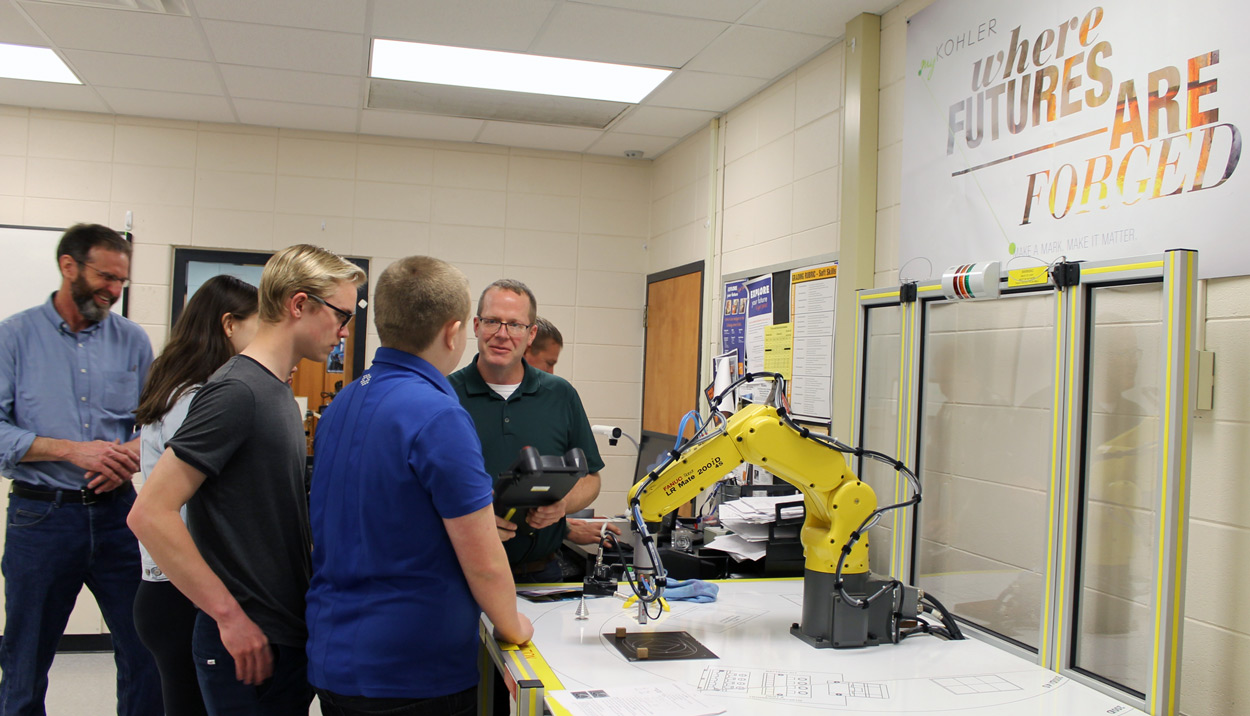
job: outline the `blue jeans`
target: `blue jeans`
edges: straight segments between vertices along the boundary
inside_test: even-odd
[[[352,696],[344,696],[322,689],[316,689],[323,716],[472,716],[477,710],[477,686],[461,692],[442,696],[419,699],[375,698]]]
[[[307,716],[311,703],[313,693],[307,679],[307,660],[304,647],[270,644],[273,660],[273,673],[270,678],[258,686],[249,685],[237,680],[234,660],[222,643],[217,625],[214,619],[201,612],[197,615],[192,640],[192,653],[196,663],[197,676],[209,716]]]
[[[112,635],[117,675],[117,713],[126,716],[160,716],[163,712],[158,674],[153,658],[139,640],[133,622],[133,602],[142,573],[137,542],[124,521],[136,496],[132,487],[124,485],[112,499],[89,505],[70,502],[41,501],[10,495],[2,570],[5,581],[6,623],[0,647],[0,713],[4,716],[42,716],[48,684],[48,671],[79,592],[84,583],[94,595]]]

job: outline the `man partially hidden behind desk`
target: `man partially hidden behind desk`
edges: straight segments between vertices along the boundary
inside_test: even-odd
[[[479,353],[469,365],[448,377],[461,402],[472,417],[482,445],[487,473],[495,477],[512,466],[521,447],[532,446],[542,455],[561,455],[575,447],[583,449],[590,471],[562,501],[528,511],[527,523],[537,531],[519,535],[516,524],[496,517],[497,526],[517,583],[558,582],[563,576],[556,556],[566,531],[564,515],[586,508],[599,495],[602,461],[578,394],[566,380],[534,368],[524,361],[524,353],[536,335],[537,306],[532,291],[522,282],[504,278],[488,286],[480,297],[474,327]]]
[[[119,715],[161,714],[162,706],[158,675],[152,657],[138,639],[131,612],[141,573],[138,543],[124,522],[136,495],[129,481],[139,466],[133,414],[153,354],[148,336],[138,325],[110,311],[129,281],[131,244],[107,226],[78,224],[65,232],[56,250],[62,281],[60,289],[45,303],[17,314],[0,323],[0,473],[12,478],[3,562],[7,618],[0,648],[0,714],[43,714],[49,669],[59,640],[84,583],[93,592],[112,635],[117,669]]]

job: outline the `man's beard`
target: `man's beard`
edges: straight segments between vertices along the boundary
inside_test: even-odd
[[[112,305],[117,300],[112,295],[108,295],[109,301],[108,306],[101,306],[95,301],[96,293],[91,289],[84,276],[80,275],[71,285],[71,294],[74,302],[83,318],[91,323],[98,323],[106,318]]]

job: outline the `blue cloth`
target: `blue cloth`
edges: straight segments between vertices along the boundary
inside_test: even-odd
[[[492,503],[492,482],[484,470],[481,449],[473,424],[444,377],[427,361],[397,349],[379,348],[369,370],[339,393],[325,412],[316,432],[310,511],[313,537],[313,574],[307,600],[309,679],[314,687],[345,696],[424,698],[458,693],[477,684],[478,609],[442,521],[473,513]]]
[[[48,299],[45,304],[17,313],[0,323],[0,473],[28,485],[77,490],[85,488],[84,469],[67,462],[20,462],[37,436],[78,441],[130,441],[134,432],[134,412],[153,355],[149,337],[139,325],[113,313],[100,322],[74,334]]]
[[[718,585],[701,580],[694,579],[684,580],[678,580],[668,577],[663,597],[670,601],[688,601],[698,603],[706,603],[715,601],[719,591]]]
[[[313,695],[306,677],[307,663],[304,649],[287,645],[270,643],[273,660],[273,674],[259,686],[250,686],[237,679],[235,661],[221,641],[218,625],[214,619],[200,611],[196,616],[192,639],[191,652],[209,716],[307,716]]]
[[[119,716],[160,716],[163,712],[159,677],[153,658],[140,641],[133,624],[132,607],[139,582],[139,558],[137,542],[124,521],[135,498],[134,489],[127,485],[110,492],[112,496],[94,504],[34,500],[10,494],[3,564],[7,619],[0,647],[0,712],[6,716],[43,715],[50,665],[79,592],[84,582],[94,595],[112,635],[117,671]]]

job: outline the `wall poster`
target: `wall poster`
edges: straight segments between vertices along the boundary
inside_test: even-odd
[[[746,356],[745,347],[745,333],[747,306],[746,281],[731,281],[724,285],[724,299],[722,315],[722,341],[721,350],[725,353],[732,352],[736,354],[737,372],[740,376],[744,372]]]
[[[794,414],[810,420],[829,421],[831,417],[833,349],[836,300],[837,262],[792,270],[790,274],[790,319],[793,326],[793,376],[791,382],[791,407]]]
[[[1250,220],[1247,170],[1239,170],[1243,138],[1240,129],[1250,116],[1250,54],[1245,53],[1246,4],[1229,0],[1194,0],[1182,4],[1157,0],[1045,0],[1038,2],[987,0],[939,0],[909,20],[905,71],[899,260],[901,279],[938,278],[947,266],[974,261],[1012,261],[1015,269],[1066,259],[1103,260],[1157,253],[1179,247],[1198,249],[1201,277],[1250,274],[1250,253],[1241,244],[1241,233]]]

